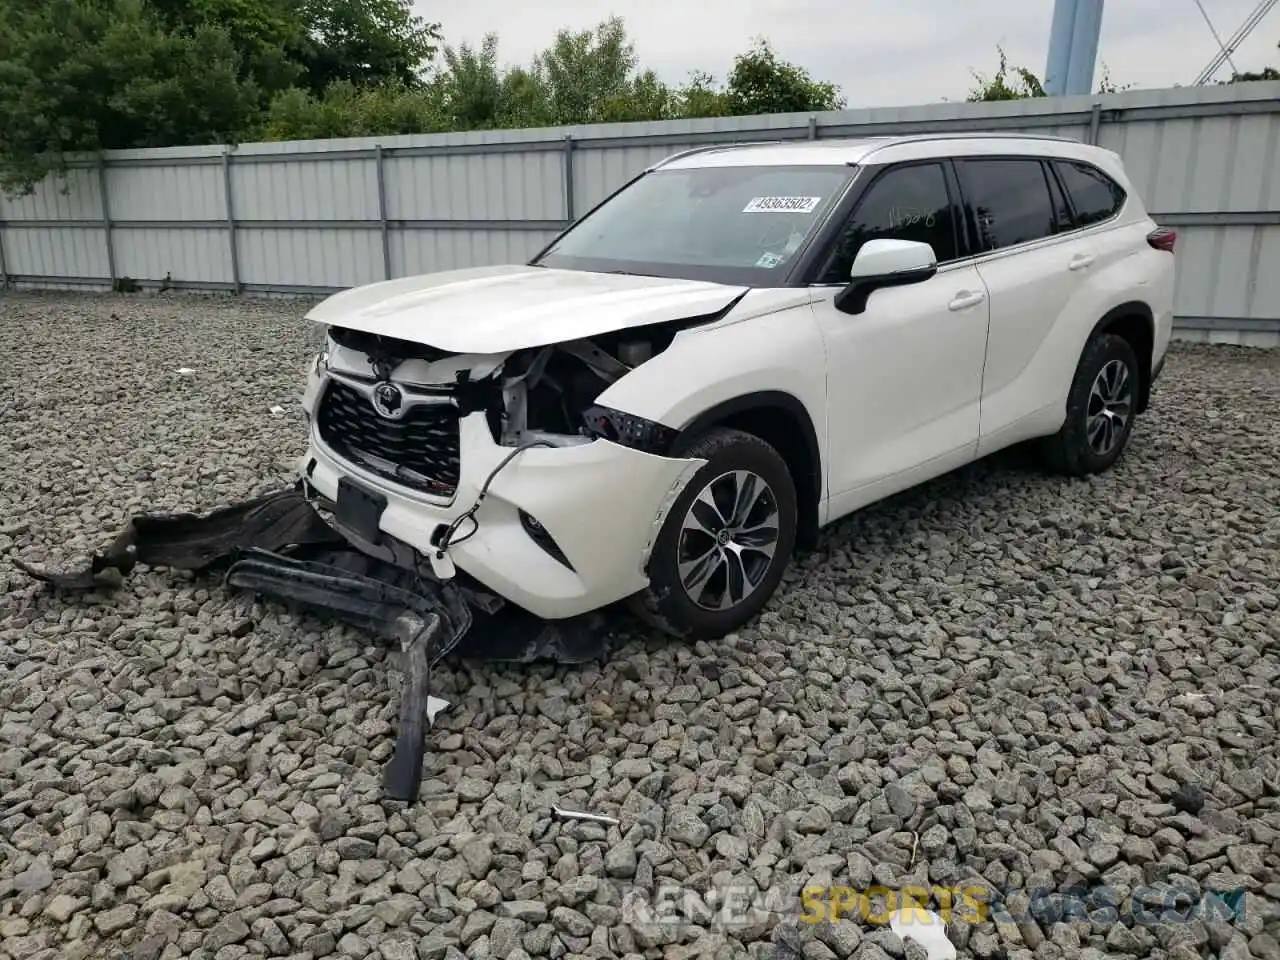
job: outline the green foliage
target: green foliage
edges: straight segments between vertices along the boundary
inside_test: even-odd
[[[997,47],[999,66],[995,74],[989,78],[977,72],[973,74],[977,84],[967,98],[968,102],[988,102],[1016,100],[1043,97],[1047,94],[1039,77],[1028,68],[1021,66],[1011,66],[1003,48]],[[1132,88],[1132,84],[1117,85],[1112,79],[1107,64],[1102,64],[1102,75],[1096,94],[1101,95],[1111,94]]]
[[[527,66],[504,67],[499,61],[497,35],[489,35],[478,47],[442,45],[438,26],[412,14],[412,0],[0,0],[0,190],[27,191],[67,154],[115,148],[232,142],[248,139],[304,139],[832,110],[845,105],[837,88],[782,60],[763,39],[736,59],[723,87],[710,74],[695,72],[684,86],[670,86],[641,64],[621,18],[609,18],[590,31],[563,31]]]
[[[1229,81],[1222,81],[1225,83],[1233,83],[1280,80],[1280,70],[1273,67],[1267,67],[1260,71],[1239,73],[1234,73]]]
[[[360,85],[397,84],[410,87],[419,83],[422,69],[437,53],[440,41],[439,25],[412,14],[412,0],[300,0],[303,24],[307,25],[308,41],[300,58],[307,71],[307,85],[313,92],[325,90],[333,82],[345,81]]]
[[[725,93],[729,112],[734,115],[746,115],[821,111],[841,109],[846,104],[837,87],[831,84],[812,81],[804,69],[779,60],[766,40],[758,39],[750,50],[736,58]]]
[[[585,32],[559,31],[551,45],[526,66],[502,67],[496,33],[485,37],[478,48],[465,44],[443,47],[439,69],[416,85],[383,85],[376,88],[339,86],[315,95],[293,89],[273,101],[260,135],[267,139],[300,139],[412,132],[518,128],[837,109],[844,105],[834,85],[812,81],[803,70],[778,59],[764,41],[737,59],[724,88],[708,73],[695,73],[684,87],[669,87],[653,71],[642,69],[621,19],[614,17]]]
[[[1231,79],[1225,83],[1232,83],[1280,80],[1280,70],[1272,67],[1266,67],[1262,71],[1238,73],[1234,74]]]
[[[224,27],[204,24],[189,33],[168,32],[153,11],[140,0],[0,0],[0,189],[22,193],[57,165],[60,154],[114,148],[207,143],[232,139],[252,119],[260,97],[257,86],[242,70],[242,58]]]
[[[989,79],[974,71],[974,77],[978,85],[972,90],[967,98],[969,102],[988,102],[1026,99],[1046,96],[1042,83],[1034,73],[1025,67],[1009,65],[1007,56],[1003,48],[997,47],[999,59],[998,71]]]

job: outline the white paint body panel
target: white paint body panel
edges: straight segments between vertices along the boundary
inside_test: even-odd
[[[1013,443],[1055,433],[1063,423],[1067,393],[1083,348],[1099,321],[1115,307],[1141,301],[1155,316],[1154,364],[1159,364],[1169,343],[1173,315],[1174,257],[1147,245],[1152,223],[1115,153],[1063,141],[999,138],[1000,153],[1085,159],[1118,180],[1131,198],[1119,217],[1105,224],[946,265],[925,282],[876,290],[860,315],[842,314],[832,303],[838,287],[756,289],[694,281],[508,266],[464,270],[375,284],[333,296],[310,312],[312,320],[420,343],[466,356],[403,363],[392,376],[407,385],[448,383],[461,368],[480,376],[493,372],[513,351],[725,311],[721,319],[681,331],[669,347],[604,389],[596,403],[680,430],[715,408],[755,393],[786,394],[811,423],[821,461],[818,521],[821,525]],[[647,556],[668,508],[702,461],[650,455],[602,439],[522,452],[498,474],[479,512],[477,533],[449,549],[453,564],[498,594],[542,617],[568,617],[614,602],[645,587]],[[388,496],[381,529],[426,555],[436,526],[449,523],[472,506],[486,477],[512,449],[496,443],[481,413],[461,420],[461,481],[448,502],[401,488],[333,455],[312,428],[310,482],[324,497],[335,498],[340,476],[348,475]],[[715,149],[670,160],[672,167],[789,163],[881,163],[992,152],[991,141],[886,139]],[[536,517],[573,562],[570,571],[536,546],[519,524],[518,508]],[[365,357],[333,347],[332,368],[369,375]],[[314,415],[326,373],[317,368],[308,382],[303,406]]]
[[[745,288],[703,282],[506,265],[453,271],[388,281],[343,291],[321,302],[307,316],[313,321],[425,344],[452,352],[491,354],[579,339],[623,329],[714,313],[745,292]]]
[[[874,291],[863,314],[850,316],[836,309],[832,301],[838,288],[826,288],[812,305],[827,348],[828,478],[832,514],[839,516],[879,497],[883,484],[946,471],[973,458],[978,439],[983,359],[986,347],[989,306],[983,281],[972,265],[945,268],[925,283]]]

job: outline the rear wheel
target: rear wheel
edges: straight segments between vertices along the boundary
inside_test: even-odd
[[[1141,376],[1136,354],[1127,340],[1113,334],[1103,333],[1089,342],[1081,358],[1068,396],[1066,420],[1058,433],[1042,442],[1042,450],[1047,466],[1057,472],[1078,476],[1100,473],[1111,467],[1123,452],[1130,438],[1136,413]]]
[[[712,639],[739,628],[758,613],[776,589],[794,548],[798,515],[795,485],[785,462],[773,447],[751,434],[729,428],[714,428],[683,447],[676,455],[707,460],[675,502],[655,542],[649,564],[650,587],[631,598],[633,608],[644,620],[677,637]]]

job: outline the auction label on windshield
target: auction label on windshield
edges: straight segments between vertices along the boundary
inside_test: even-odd
[[[751,199],[742,212],[747,213],[811,213],[820,202],[821,197],[775,197],[758,197]]]

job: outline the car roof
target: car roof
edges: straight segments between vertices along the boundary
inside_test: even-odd
[[[1062,137],[977,132],[958,134],[931,134],[750,143],[699,147],[670,156],[651,169],[688,169],[712,167],[801,165],[806,166],[879,164],[942,156],[1021,155],[1072,158],[1094,162],[1119,159],[1113,152]]]

